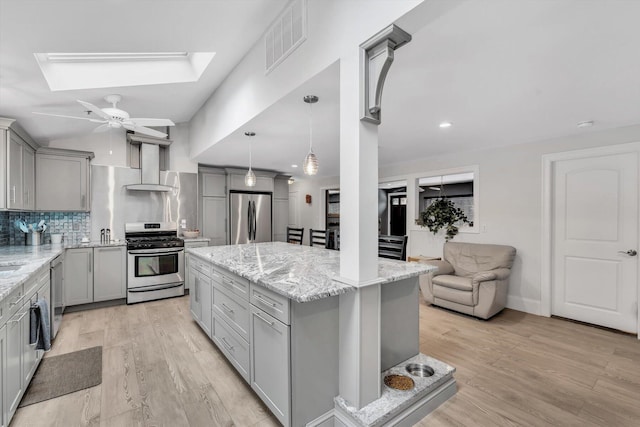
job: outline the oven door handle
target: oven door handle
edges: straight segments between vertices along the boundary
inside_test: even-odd
[[[185,284],[183,283],[175,283],[177,284],[165,285],[159,285],[151,286],[140,288],[130,288],[129,287],[128,292],[133,293],[138,293],[151,292],[161,290],[170,289],[182,286]]]
[[[128,252],[129,254],[138,255],[138,254],[145,255],[154,255],[171,254],[173,253],[178,254],[185,251],[183,248],[178,249],[172,248],[165,249],[152,249],[130,250]]]

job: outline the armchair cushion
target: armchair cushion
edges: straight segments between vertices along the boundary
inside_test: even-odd
[[[458,290],[467,291],[467,292],[472,291],[473,287],[472,280],[471,278],[449,275],[440,275],[432,278],[434,284]]]

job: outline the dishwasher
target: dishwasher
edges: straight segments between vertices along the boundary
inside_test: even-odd
[[[64,253],[55,258],[50,265],[50,278],[51,300],[52,306],[50,310],[51,339],[54,339],[59,329],[62,319],[63,313],[65,308],[64,303],[64,272],[63,267],[64,257]]]

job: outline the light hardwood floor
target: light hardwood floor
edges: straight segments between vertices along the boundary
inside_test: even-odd
[[[634,337],[554,318],[544,318],[507,309],[487,322],[420,304],[420,343],[421,351],[455,366],[459,390],[455,396],[419,423],[420,426],[494,426],[498,425],[609,426],[640,426],[640,342]],[[120,306],[67,314],[53,348],[47,357],[97,345],[103,345],[103,383],[96,387],[19,409],[12,422],[11,427],[34,426],[272,426],[278,423],[191,318],[187,297],[127,306]]]

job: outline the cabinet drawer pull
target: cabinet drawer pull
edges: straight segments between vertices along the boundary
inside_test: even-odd
[[[255,294],[255,298],[260,302],[268,306],[276,308],[276,303],[269,301],[263,297],[259,294]]]
[[[221,341],[227,349],[229,351],[234,351],[234,346],[231,345],[227,342],[226,337],[222,337],[221,340]]]
[[[224,309],[230,313],[234,313],[234,310],[230,308],[224,303],[221,304],[221,305]]]
[[[275,323],[272,321],[270,321],[261,316],[259,313],[255,312],[254,311],[254,315],[263,321],[268,324],[272,327],[274,327]]]
[[[18,323],[26,316],[29,311],[30,310],[25,311],[18,319],[14,320],[9,320],[8,323]]]
[[[19,303],[24,297],[24,295],[19,296],[14,302],[10,302],[9,305],[9,307],[12,307],[19,304]]]

